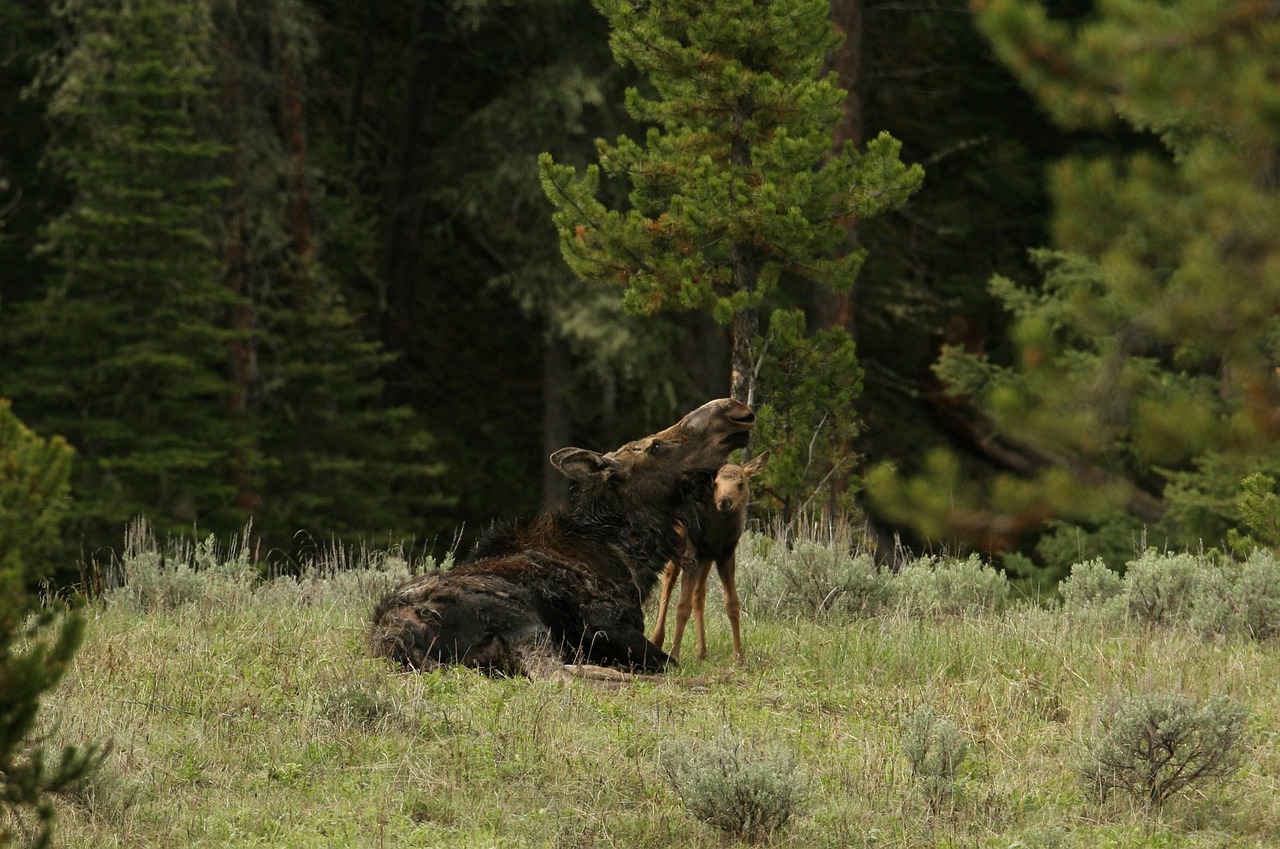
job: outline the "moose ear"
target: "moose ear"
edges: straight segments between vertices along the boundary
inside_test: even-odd
[[[770,451],[765,451],[743,465],[743,472],[749,478],[764,470],[770,457]]]
[[[606,478],[619,470],[618,464],[611,458],[585,449],[575,448],[565,448],[557,451],[551,455],[550,460],[553,466],[569,479],[581,483],[593,478]]]

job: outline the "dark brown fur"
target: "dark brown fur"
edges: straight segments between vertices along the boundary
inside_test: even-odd
[[[683,541],[676,526],[698,526],[712,476],[731,450],[744,444],[754,417],[745,405],[724,398],[698,408],[672,427],[603,455],[571,447],[552,454],[552,464],[576,484],[568,507],[489,532],[463,564],[406,582],[383,599],[375,611],[371,643],[374,652],[419,670],[453,662],[497,674],[556,675],[567,664],[586,663],[629,670],[659,671],[671,658],[644,638],[642,604],[669,560],[677,556]]]
[[[716,566],[724,591],[726,610],[731,629],[735,661],[742,663],[743,653],[740,632],[740,603],[736,589],[736,550],[746,524],[746,513],[750,498],[749,480],[764,469],[769,459],[769,452],[765,452],[743,465],[726,464],[717,471],[708,511],[700,524],[692,526],[685,533],[686,543],[680,557],[668,563],[665,570],[656,624],[650,641],[661,649],[665,636],[665,619],[676,579],[681,576],[681,596],[677,605],[677,622],[670,656],[678,659],[684,631],[691,613],[695,619],[698,659],[707,657],[704,618],[707,583],[712,566]]]

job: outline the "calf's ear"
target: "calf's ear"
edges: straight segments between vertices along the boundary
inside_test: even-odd
[[[619,471],[619,466],[614,460],[604,455],[584,449],[576,448],[565,448],[557,451],[551,455],[550,460],[553,466],[570,480],[584,482],[592,478],[605,478]]]
[[[766,466],[770,457],[770,451],[765,451],[746,463],[743,467],[744,474],[749,478],[761,472]]]

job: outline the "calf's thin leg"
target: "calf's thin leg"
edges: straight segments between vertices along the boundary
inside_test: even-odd
[[[656,622],[649,641],[659,648],[662,648],[665,640],[665,622],[667,617],[670,601],[676,581],[681,571],[679,564],[675,561],[669,561],[663,575]],[[678,655],[678,646],[673,652],[673,656]]]
[[[740,633],[740,602],[736,588],[736,553],[732,553],[727,557],[717,562],[716,566],[724,591],[726,611],[730,623],[735,661],[742,664],[744,657]]]
[[[696,613],[700,629],[701,618],[700,610],[696,605],[696,594],[698,585],[705,583],[707,572],[712,564],[694,563],[691,568],[683,570],[681,581],[681,593],[676,612],[676,628],[672,646],[672,656],[678,658],[685,630],[691,613]]]
[[[707,656],[705,625],[705,603],[709,576],[713,562],[707,561],[700,572],[694,592],[693,607],[693,613],[695,620],[697,647],[697,659],[704,660]]]

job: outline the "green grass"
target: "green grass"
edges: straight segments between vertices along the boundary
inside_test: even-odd
[[[363,642],[372,600],[403,566],[251,588],[235,575],[213,579],[186,601],[142,600],[120,591],[90,605],[87,639],[62,686],[45,700],[42,718],[58,741],[111,741],[105,767],[80,791],[59,801],[58,844],[77,847],[199,846],[534,846],[579,847],[717,845],[722,834],[687,813],[658,763],[664,741],[701,745],[726,737],[791,752],[810,791],[774,845],[802,847],[1241,847],[1279,845],[1280,648],[1273,642],[1201,637],[1189,629],[1106,625],[1028,606],[960,617],[910,615],[901,608],[858,620],[783,614],[757,596],[744,614],[745,667],[734,666],[719,595],[713,590],[707,605],[710,659],[619,690],[592,684],[489,679],[463,669],[408,675],[366,655]],[[1218,692],[1240,701],[1250,711],[1250,741],[1243,769],[1230,784],[1198,787],[1154,811],[1122,797],[1093,801],[1077,771],[1109,701],[1126,692],[1177,691],[1198,699]],[[923,704],[958,727],[969,747],[954,796],[936,814],[915,783],[901,745],[907,716]]]

